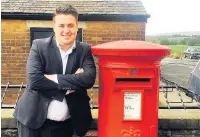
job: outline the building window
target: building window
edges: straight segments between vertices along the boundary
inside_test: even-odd
[[[30,38],[30,45],[32,45],[32,41],[36,39],[46,38],[50,36],[54,35],[53,29],[51,28],[37,28],[33,27],[35,28],[30,28],[31,37]],[[76,40],[82,42],[82,28],[79,28],[78,31]]]

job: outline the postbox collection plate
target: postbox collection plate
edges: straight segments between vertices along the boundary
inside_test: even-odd
[[[130,91],[126,92],[125,90],[124,95],[124,118],[122,119],[127,120],[142,120],[141,112],[142,106],[142,93],[138,91],[132,91],[132,92]]]

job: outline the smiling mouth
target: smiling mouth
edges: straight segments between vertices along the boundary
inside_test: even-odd
[[[66,38],[64,39],[71,37],[69,36],[63,36],[63,38]]]

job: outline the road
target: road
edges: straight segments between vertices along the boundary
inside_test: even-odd
[[[161,61],[161,76],[169,81],[173,82],[187,89],[188,87],[188,82],[192,71],[195,67],[198,61],[199,60],[191,59],[185,59],[185,58],[181,60],[182,59],[175,59],[167,58]]]

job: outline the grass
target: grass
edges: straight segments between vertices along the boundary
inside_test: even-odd
[[[176,59],[180,58],[184,56],[184,52],[189,46],[187,45],[164,45],[170,48],[171,49],[171,53],[169,57],[172,58],[176,58]],[[200,48],[200,46],[190,46],[192,47],[196,48]]]
[[[188,48],[188,45],[165,45],[170,48],[171,48],[171,54],[178,53],[176,52],[181,52],[181,53],[186,49]]]
[[[188,48],[188,45],[164,45],[166,46],[170,48],[171,48],[171,54],[177,53],[178,52],[183,53],[184,50]],[[190,47],[200,48],[200,46],[192,46]]]

